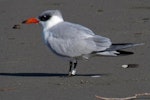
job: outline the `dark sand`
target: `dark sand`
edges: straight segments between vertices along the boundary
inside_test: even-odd
[[[1,25],[0,30],[0,100],[97,100],[94,95],[98,95],[108,97],[122,97],[131,96],[138,93],[150,92],[150,47],[149,43],[150,39],[150,0],[0,0],[0,21]],[[65,77],[68,71],[68,62],[60,59],[51,52],[49,50],[44,44],[41,35],[42,30],[41,26],[37,25],[22,25],[20,29],[12,29],[13,25],[21,22],[27,18],[37,16],[43,11],[49,9],[60,9],[62,12],[65,20],[81,24],[90,28],[97,34],[111,38],[113,42],[123,42],[144,43],[146,45],[129,49],[127,49],[136,53],[130,56],[118,57],[96,57],[91,59],[87,61],[80,61],[78,65],[78,69],[77,76],[73,77]],[[124,64],[136,64],[140,65],[136,68],[129,68],[125,69],[120,66]],[[97,78],[90,77],[93,75],[101,75],[101,77]],[[140,100],[145,100],[141,98]]]

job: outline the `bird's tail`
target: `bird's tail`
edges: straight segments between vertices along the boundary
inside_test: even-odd
[[[119,44],[113,44],[110,46],[111,47],[107,49],[107,51],[111,51],[124,49],[136,46],[144,45],[144,43],[134,44],[136,43],[121,43]]]
[[[120,44],[113,44],[109,47],[111,48],[106,49],[105,51],[101,51],[96,53],[97,55],[108,56],[113,56],[124,55],[128,55],[135,54],[133,52],[125,51],[121,50],[123,49],[130,48],[131,47],[143,45],[144,43],[135,44],[133,43],[124,43]]]

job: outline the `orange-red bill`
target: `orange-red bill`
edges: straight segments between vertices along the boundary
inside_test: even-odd
[[[35,24],[39,23],[39,20],[36,18],[30,18],[22,22],[24,24]]]

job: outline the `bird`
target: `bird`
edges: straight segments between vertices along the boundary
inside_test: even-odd
[[[112,43],[110,39],[109,38],[98,35],[97,35],[90,29],[82,25],[65,21],[64,20],[60,10],[47,10],[43,12],[37,17],[32,17],[22,21],[22,24],[41,24],[43,28],[43,32],[42,33],[44,40],[45,43],[52,52],[57,55],[61,57],[69,59],[69,69],[68,76],[75,76],[76,74],[76,69],[79,59],[88,59],[95,56],[113,56],[115,57],[121,55],[129,55],[134,53],[132,52],[121,50],[124,49],[136,46],[143,45],[143,43]]]

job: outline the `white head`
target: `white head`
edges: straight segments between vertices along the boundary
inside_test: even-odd
[[[35,18],[30,18],[22,22],[23,23],[27,24],[36,23],[40,23],[43,27],[45,29],[51,28],[52,27],[59,23],[64,21],[61,13],[59,10],[46,10],[48,11],[44,11],[41,15],[40,13],[39,17]]]
[[[62,14],[61,14],[59,10],[46,10],[48,11],[44,11],[38,18],[40,22],[38,23],[41,23],[44,29],[45,28],[50,28],[61,22],[63,22]]]

